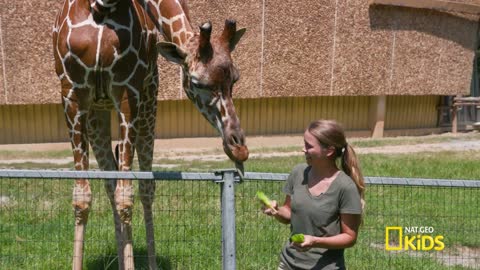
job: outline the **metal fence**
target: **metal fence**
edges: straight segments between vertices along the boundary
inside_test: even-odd
[[[254,193],[258,190],[263,191],[273,199],[283,201],[284,195],[281,190],[288,174],[258,173],[246,173],[244,182],[229,186],[233,190],[225,191],[228,185],[215,183],[222,180],[222,176],[211,173],[145,172],[110,173],[106,172],[33,171],[0,171],[0,269],[70,269],[73,243],[72,182],[65,179],[90,178],[94,200],[85,238],[84,264],[86,269],[118,269],[114,230],[111,209],[100,179],[111,178],[158,179],[154,210],[157,261],[161,269],[232,269],[224,264],[233,263],[222,259],[222,251],[227,252],[225,245],[234,247],[233,262],[237,269],[277,269],[279,251],[289,237],[289,226],[281,224],[262,214]],[[366,205],[364,219],[356,246],[345,251],[348,269],[480,269],[480,181],[415,179],[367,177]],[[136,197],[133,225],[135,265],[137,269],[147,269],[146,241],[140,200]],[[233,242],[222,241],[222,196],[229,192],[235,192],[234,198],[224,197],[235,209],[235,221],[233,225],[236,233]]]

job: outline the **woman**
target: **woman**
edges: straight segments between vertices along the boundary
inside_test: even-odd
[[[343,129],[334,121],[320,120],[311,123],[304,134],[304,151],[307,164],[297,165],[292,171],[283,190],[286,194],[285,203],[279,207],[276,201],[272,201],[272,208],[262,208],[264,213],[274,217],[280,222],[291,225],[291,234],[304,234],[304,240],[301,244],[288,241],[282,250],[278,270],[291,269],[345,269],[344,254],[344,249],[351,247],[355,244],[357,238],[363,206],[363,194],[365,189],[363,177],[359,167],[356,155],[352,147],[347,144]],[[337,166],[336,159],[340,159],[341,171]]]

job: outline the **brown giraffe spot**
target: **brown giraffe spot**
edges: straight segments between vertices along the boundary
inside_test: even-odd
[[[154,18],[159,18],[159,15],[156,8],[150,0],[147,4],[147,7],[149,15],[146,16],[150,16]]]
[[[137,57],[135,53],[133,51],[129,51],[126,55],[118,60],[112,68],[112,72],[114,73],[114,81],[123,81],[127,79],[130,75],[132,70],[125,68],[129,66],[128,63],[132,63],[136,62]]]
[[[72,57],[68,57],[65,61],[65,65],[69,67],[70,78],[74,81],[79,84],[81,84],[85,83],[85,77],[86,71],[82,65],[74,58]]]
[[[176,43],[180,43],[180,39],[179,38],[175,36],[174,38],[173,36],[173,42]]]
[[[120,29],[113,31],[104,31],[102,38],[102,41],[109,41],[107,43],[112,44],[108,46],[102,46],[100,54],[109,54],[113,58],[115,51],[119,54],[123,54],[126,50],[131,49],[130,43],[139,43],[137,36],[132,36],[130,32],[126,29]],[[138,48],[138,46],[133,45],[133,48]],[[109,64],[112,62],[108,62]]]
[[[183,32],[181,32],[180,35],[180,39],[182,40],[186,40],[187,38],[186,34]]]
[[[221,108],[220,112],[222,117],[225,117],[226,116],[224,106],[220,106]]]
[[[138,78],[142,78],[146,76],[147,72],[147,68],[141,65],[137,65],[137,67],[132,77],[128,82],[128,83],[136,89],[140,90],[143,89],[144,83],[144,81],[142,80],[136,79]],[[139,104],[134,104],[137,105]]]
[[[172,23],[171,28],[174,31],[172,32],[177,32],[181,30],[183,28],[183,24],[181,19],[180,18],[176,20]]]
[[[90,9],[88,1],[77,1],[76,6],[75,4],[72,8],[68,9],[68,3],[66,3],[67,12],[69,12],[68,16],[70,19],[72,24],[76,24],[80,23],[84,21],[84,18],[88,17],[90,14]],[[62,18],[64,17],[63,15]]]
[[[64,27],[60,28],[58,33],[57,40],[53,40],[56,42],[54,43],[55,49],[55,54],[59,55],[57,54],[57,50],[59,54],[63,56],[67,54],[69,50],[66,41],[65,43],[61,42],[58,42],[56,41],[62,37],[66,37],[68,34],[69,30],[67,27]]]
[[[96,46],[92,46],[89,44],[98,42],[98,29],[91,29],[91,27],[86,26],[70,30],[72,32],[69,37],[70,52],[74,54],[80,58],[85,65],[89,67],[94,67],[96,64]],[[62,35],[63,31],[59,34]]]
[[[162,28],[165,36],[171,36],[172,34],[170,27],[170,25],[169,25],[164,22],[162,22]]]

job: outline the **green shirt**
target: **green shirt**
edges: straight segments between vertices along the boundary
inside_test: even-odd
[[[356,186],[352,179],[342,171],[337,176],[326,191],[318,196],[313,196],[308,189],[308,173],[311,167],[305,164],[300,164],[293,169],[286,182],[283,192],[291,197],[291,235],[299,233],[321,237],[326,237],[341,234],[340,214],[362,214],[360,195]],[[282,249],[281,260],[292,269],[320,269],[324,270],[335,269],[345,269],[343,249],[312,248],[305,252],[300,252],[291,247],[289,240]]]

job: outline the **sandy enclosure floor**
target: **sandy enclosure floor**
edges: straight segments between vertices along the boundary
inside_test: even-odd
[[[447,133],[440,135],[433,135],[418,137],[408,137],[388,138],[375,140],[381,142],[384,140],[391,141],[403,141],[415,140],[415,142],[401,145],[387,145],[382,146],[360,147],[354,148],[358,154],[367,154],[371,153],[386,154],[416,153],[423,152],[458,151],[480,151],[480,136],[476,136],[472,139],[472,133],[461,133],[455,136],[451,134]],[[155,141],[154,159],[208,160],[223,160],[228,159],[223,152],[221,138],[181,138],[179,139],[160,139]],[[250,157],[273,157],[302,155],[303,139],[303,135],[288,135],[284,136],[252,136],[247,138],[247,144],[251,151]],[[20,158],[15,158],[2,156],[2,152],[13,152],[17,151],[28,152],[62,151],[70,151],[70,143],[46,143],[44,144],[28,144],[0,145],[0,164],[11,164],[31,162],[38,163],[67,164],[72,161],[72,157],[50,158],[30,158],[24,155]],[[367,138],[349,138],[349,142],[353,144],[371,140]],[[445,141],[432,143],[426,143],[434,139],[445,139]],[[288,152],[284,150],[280,151],[281,147],[289,149]],[[95,162],[94,158],[92,153],[91,158],[91,162]]]

